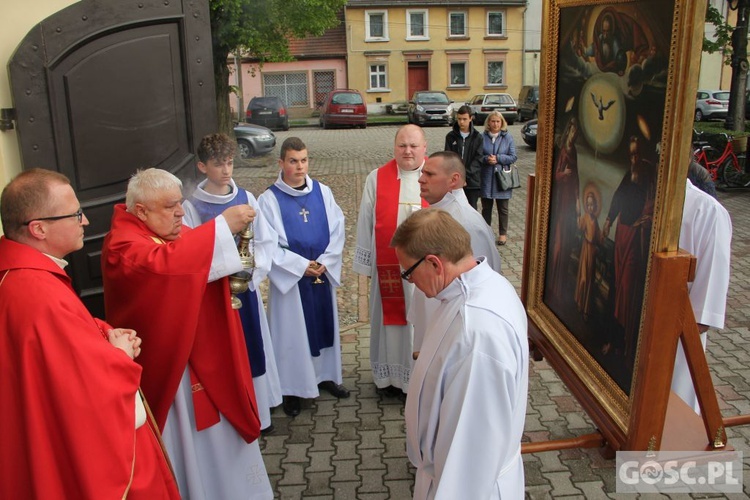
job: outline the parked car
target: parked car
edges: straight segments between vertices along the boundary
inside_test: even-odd
[[[520,122],[529,119],[534,119],[538,117],[539,87],[536,85],[530,85],[528,86],[523,86],[519,95],[518,104],[518,113]]]
[[[536,150],[537,142],[537,127],[538,121],[536,118],[528,121],[524,124],[521,130],[521,133],[523,141],[534,150]]]
[[[234,129],[234,133],[237,141],[239,154],[241,158],[246,159],[256,155],[263,155],[272,151],[276,144],[276,137],[270,129],[261,126],[249,124],[238,124]]]
[[[727,118],[728,106],[730,91],[712,90],[698,90],[694,117],[695,121],[699,122],[705,119],[710,119]]]
[[[322,128],[326,129],[333,125],[345,125],[362,128],[366,128],[367,118],[367,108],[363,96],[358,90],[348,89],[338,89],[329,92],[321,104],[319,123]]]
[[[500,111],[509,125],[512,125],[518,118],[518,109],[515,101],[510,94],[504,93],[488,93],[484,94],[478,94],[473,97],[466,104],[471,107],[475,125],[483,125],[489,113],[496,111]]]
[[[453,103],[443,91],[416,91],[409,102],[409,106],[407,112],[408,122],[421,125],[428,124],[443,124],[452,125],[453,121]]]
[[[286,107],[280,98],[275,96],[267,96],[263,97],[253,97],[248,104],[246,112],[246,122],[274,129],[289,130],[289,124]]]

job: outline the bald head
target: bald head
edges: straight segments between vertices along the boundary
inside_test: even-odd
[[[456,153],[443,151],[434,153],[428,158],[424,165],[419,179],[420,187],[420,194],[431,206],[439,202],[444,198],[446,194],[456,189],[462,188],[465,183],[465,170],[462,160]]]
[[[403,170],[411,171],[417,169],[422,165],[426,152],[427,146],[425,134],[421,127],[411,124],[401,126],[397,132],[394,144],[394,157],[399,167]]]

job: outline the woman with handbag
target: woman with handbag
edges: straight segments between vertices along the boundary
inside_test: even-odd
[[[483,134],[483,149],[480,190],[481,194],[482,214],[487,224],[491,226],[493,201],[497,204],[498,218],[498,235],[497,244],[501,246],[507,244],[507,235],[509,215],[509,201],[512,195],[512,188],[504,189],[500,186],[500,169],[509,169],[517,160],[516,150],[513,139],[507,128],[507,122],[499,111],[492,111],[488,116],[485,122],[485,130]]]

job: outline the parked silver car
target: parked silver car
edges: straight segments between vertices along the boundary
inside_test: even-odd
[[[466,104],[471,107],[475,125],[483,125],[490,112],[499,111],[510,126],[518,119],[518,108],[516,102],[510,94],[504,93],[487,93],[485,94],[478,94],[471,98]]]
[[[698,122],[705,120],[723,118],[727,117],[730,92],[719,90],[698,90],[694,118]]]
[[[276,136],[271,130],[263,126],[248,124],[240,124],[234,127],[234,133],[237,141],[239,154],[241,158],[246,159],[255,156],[263,155],[272,151],[276,144]]]

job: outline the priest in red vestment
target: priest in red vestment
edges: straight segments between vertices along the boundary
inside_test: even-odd
[[[83,228],[89,223],[66,176],[49,170],[33,169],[20,174],[4,188],[0,202],[0,216],[5,233],[0,242],[0,357],[0,498],[37,498],[178,499],[179,493],[152,422],[148,421],[146,410],[138,390],[142,368],[132,360],[139,355],[141,339],[132,330],[112,328],[109,324],[92,317],[72,288],[70,279],[63,269],[67,263],[62,257],[83,247]]]
[[[111,322],[135,328],[148,348],[138,360],[143,367],[143,390],[151,405],[172,461],[181,493],[189,498],[273,498],[257,442],[260,425],[245,342],[238,312],[232,309],[227,276],[243,268],[232,235],[244,229],[254,218],[254,211],[250,205],[236,205],[225,210],[222,215],[194,229],[183,226],[181,180],[164,170],[153,168],[137,172],[129,182],[125,204],[115,206],[110,232],[105,238],[102,257],[106,318]]]

